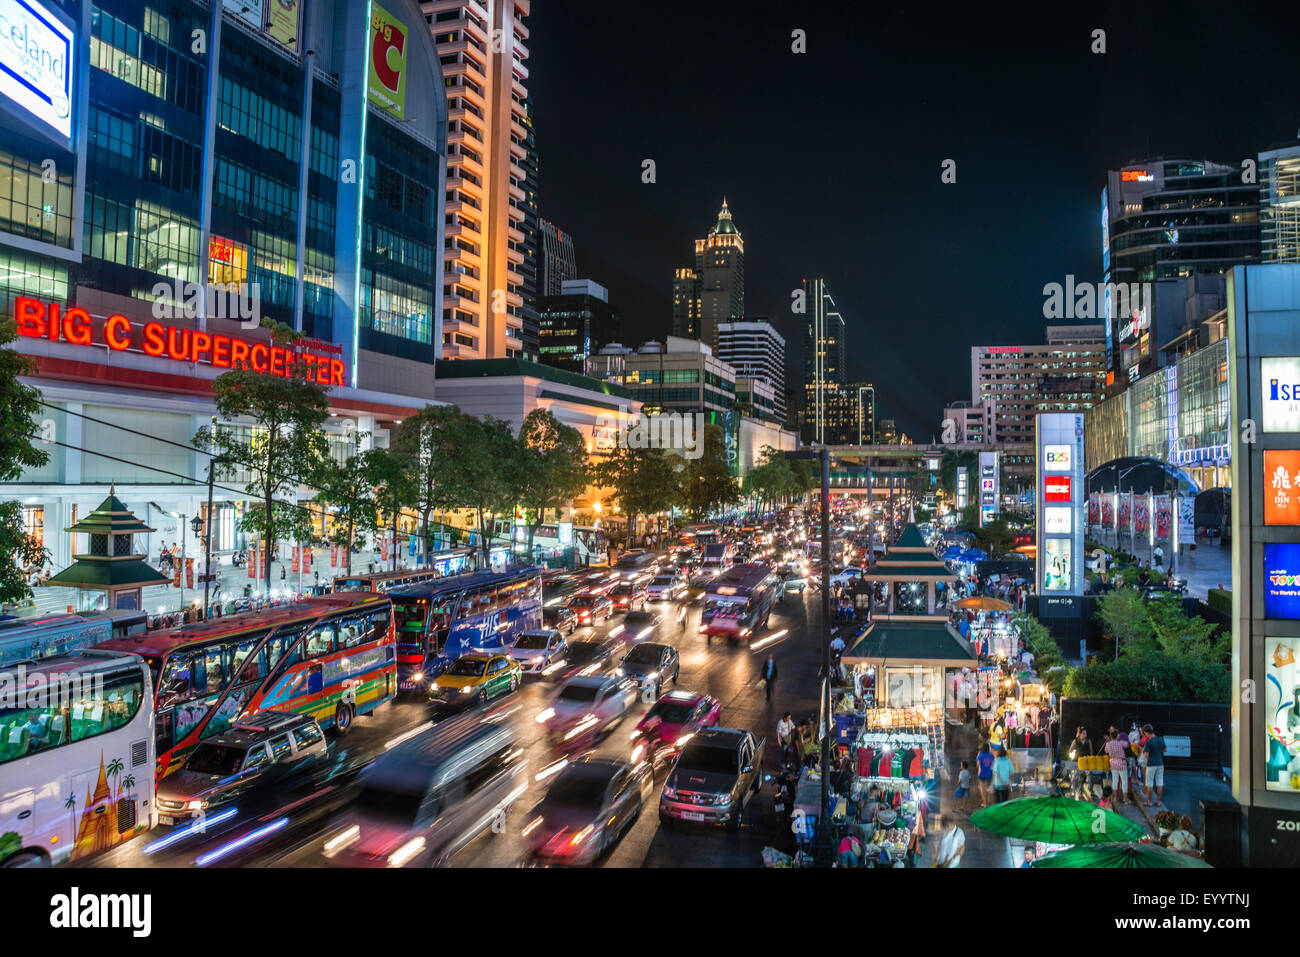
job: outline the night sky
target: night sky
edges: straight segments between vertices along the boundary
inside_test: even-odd
[[[850,376],[875,382],[879,410],[920,442],[938,432],[944,403],[969,399],[969,346],[1043,342],[1043,284],[1100,278],[1100,195],[1108,169],[1159,155],[1235,163],[1294,138],[1300,125],[1291,19],[1279,12],[1220,3],[1113,4],[1066,12],[1042,3],[1018,12],[999,4],[957,14],[922,3],[891,11],[875,3],[670,2],[533,0],[529,62],[540,158],[540,214],[574,235],[579,276],[607,285],[624,321],[624,344],[635,345],[670,331],[672,269],[693,264],[693,241],[705,235],[725,194],[746,244],[746,313],[770,316],[786,338],[790,386],[801,392],[804,319],[790,314],[790,293],[804,277],[825,276],[846,320]],[[941,162],[957,160],[957,183],[940,183]],[[657,161],[657,184],[640,182],[644,158]],[[806,30],[807,53],[791,53],[791,31]],[[1094,28],[1106,30],[1106,54],[1090,53]]]

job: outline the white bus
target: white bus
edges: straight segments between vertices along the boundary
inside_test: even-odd
[[[154,740],[152,686],[148,665],[138,655],[99,651],[80,652],[0,667],[0,866],[46,866],[84,859],[111,848],[150,828],[154,820]]]
[[[608,563],[608,546],[603,530],[593,527],[571,525],[571,537],[565,528],[565,541],[561,542],[561,527],[555,523],[543,523],[537,528],[533,538],[534,562],[562,555],[567,548],[572,547],[578,564],[603,565]],[[497,519],[493,525],[493,542],[513,542],[515,547],[526,551],[528,540],[528,526],[504,519]]]

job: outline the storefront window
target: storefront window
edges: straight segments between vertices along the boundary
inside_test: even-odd
[[[24,533],[27,537],[33,539],[40,545],[44,546],[44,507],[40,506],[22,507],[22,518]]]

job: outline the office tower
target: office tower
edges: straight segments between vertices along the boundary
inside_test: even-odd
[[[805,442],[823,444],[848,444],[856,440],[855,398],[850,400],[847,393],[845,370],[845,323],[823,278],[803,281],[808,319],[804,344],[805,386],[806,393],[803,438]]]
[[[1141,285],[1166,280],[1201,274],[1221,274],[1235,265],[1260,261],[1260,186],[1244,182],[1240,165],[1204,161],[1156,159],[1109,172],[1101,195],[1103,276],[1109,294],[1104,294],[1095,314],[1064,316],[1078,321],[1101,319],[1105,326],[1107,361],[1106,389],[1112,394],[1161,365],[1160,347],[1187,328],[1186,317],[1176,297],[1164,296],[1169,308],[1138,295]]]
[[[525,258],[517,269],[522,277],[521,290],[523,301],[521,312],[522,320],[521,333],[524,355],[535,360],[538,356],[538,317],[540,242],[537,194],[538,190],[538,160],[536,139],[532,116],[532,100],[530,95],[525,101],[526,114],[523,122],[526,132],[523,143],[526,155],[521,165],[525,173],[523,189],[525,197],[520,201],[512,195],[509,202],[523,213],[519,230],[525,235],[521,243],[510,242]]]
[[[608,290],[591,280],[571,280],[563,282],[561,295],[539,298],[539,360],[545,364],[582,374],[586,372],[586,362],[604,346],[618,342],[621,330],[618,312],[610,305]]]
[[[694,268],[678,268],[674,273],[672,326],[675,334],[696,338],[712,347],[717,344],[717,326],[721,323],[744,315],[744,245],[724,196],[717,220],[705,238],[696,240]]]
[[[1259,153],[1258,162],[1258,178],[1260,189],[1260,201],[1261,259],[1267,263],[1300,263],[1300,144]]]
[[[736,403],[736,373],[731,366],[714,355],[709,345],[694,339],[670,336],[662,343],[653,341],[642,344],[636,351],[624,357],[624,384],[646,411],[667,410],[728,413],[733,411]]]
[[[539,295],[554,296],[561,294],[563,282],[577,278],[576,259],[572,235],[560,229],[554,223],[540,219],[541,247],[538,284]]]
[[[759,378],[771,386],[773,410],[777,419],[784,423],[786,416],[784,360],[785,362],[785,341],[766,317],[752,317],[719,324],[717,354],[719,358],[733,367],[738,376]]]
[[[875,440],[876,423],[875,416],[875,392],[874,387],[871,383],[859,382],[850,384],[848,391],[850,395],[856,399],[856,407],[855,411],[857,430],[856,444],[865,445],[873,444]]]
[[[421,5],[437,46],[448,107],[448,164],[446,186],[446,239],[443,298],[443,358],[498,358],[519,356],[523,351],[523,274],[519,271],[525,260],[524,207],[527,197],[528,122],[527,89],[528,28],[524,23],[532,0],[506,0],[488,5],[488,17],[476,0],[431,0]]]

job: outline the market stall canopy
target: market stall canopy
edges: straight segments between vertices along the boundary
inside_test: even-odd
[[[1097,844],[1075,846],[1040,858],[1031,863],[1032,868],[1108,868],[1138,869],[1145,868],[1210,868],[1209,864],[1197,857],[1154,844],[1134,843],[1101,843]]]
[[[962,560],[969,562],[982,560],[988,558],[987,553],[980,549],[976,548],[971,548],[962,553]]]
[[[897,619],[873,622],[855,643],[844,652],[841,660],[848,665],[860,664],[877,665],[887,663],[899,665],[915,663],[958,668],[975,666],[977,662],[973,649],[961,635],[945,622],[925,621],[911,622]]]
[[[989,596],[973,596],[959,600],[955,603],[955,607],[960,609],[971,610],[1007,612],[1014,608],[1009,602]]]
[[[946,561],[958,560],[965,551],[965,548],[957,545],[951,545],[942,552],[942,558]]]
[[[1138,825],[1114,812],[1099,808],[1091,803],[1061,796],[1047,796],[1011,800],[977,811],[971,815],[971,822],[982,829],[1005,836],[1023,840],[1059,844],[1094,844],[1141,839],[1147,833]]]

